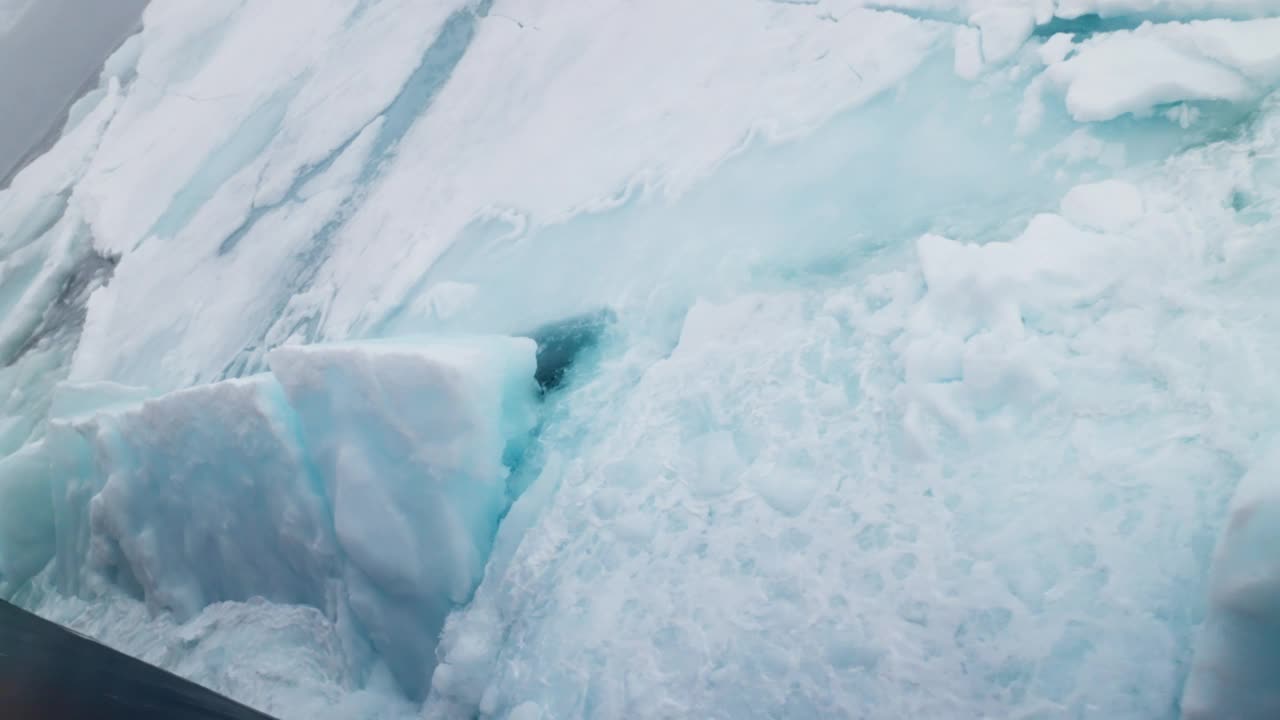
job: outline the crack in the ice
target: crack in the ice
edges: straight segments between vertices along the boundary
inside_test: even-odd
[[[540,30],[541,28],[535,25],[525,23],[511,16],[499,13],[491,13],[490,17],[498,18],[507,20],[515,24],[522,29],[526,28],[534,30]]]

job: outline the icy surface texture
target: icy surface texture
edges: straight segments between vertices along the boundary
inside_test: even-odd
[[[86,568],[137,583],[150,606],[187,619],[212,602],[260,596],[270,600],[324,607],[324,580],[332,574],[336,554],[325,501],[305,463],[281,389],[268,375],[181,390],[117,414],[104,415],[81,423],[76,430],[91,439],[95,463],[94,474],[107,480],[89,503],[90,538]]]
[[[434,643],[447,612],[466,601],[479,580],[498,521],[509,504],[504,458],[518,455],[535,421],[534,343],[524,338],[458,338],[446,340],[280,349],[272,357],[273,372],[181,390],[137,403],[142,390],[107,384],[59,387],[54,405],[58,412],[44,441],[26,447],[0,462],[0,500],[7,515],[0,527],[0,577],[9,592],[20,591],[52,559],[49,573],[36,579],[66,594],[91,598],[133,593],[154,613],[194,623],[211,604],[252,599],[313,609],[358,643],[369,640],[406,691],[421,696],[434,664]]]
[[[1280,5],[1272,0],[820,0],[797,2],[327,0],[276,2],[154,0],[140,32],[105,63],[101,85],[76,104],[62,138],[0,197],[0,583],[24,604],[284,717],[374,717],[421,711],[432,717],[1217,717],[1265,713],[1272,648],[1262,630],[1276,594],[1260,545],[1273,533],[1270,460],[1280,396],[1268,370],[1280,365],[1275,279],[1280,177]],[[604,309],[617,320],[560,374],[534,418],[535,347],[513,336]]]
[[[509,504],[504,456],[515,455],[534,424],[534,344],[532,340],[500,337],[424,345],[369,344],[278,349],[269,357],[272,369],[296,409],[326,497],[332,499],[334,532],[347,560],[342,573],[353,612],[406,690],[423,697],[435,660],[435,643],[446,613],[467,600],[479,582],[499,520]]]
[[[789,717],[896,717],[1005,716],[1012,707],[1032,717],[1084,717],[1102,706],[1110,718],[1174,715],[1215,526],[1246,438],[1196,388],[1228,364],[1241,375],[1222,388],[1228,407],[1266,407],[1251,395],[1266,373],[1239,367],[1239,353],[1267,352],[1214,332],[1215,310],[1172,307],[1158,295],[1209,279],[1180,277],[1200,261],[1200,232],[1170,234],[1172,217],[1144,216],[1123,235],[1099,235],[1055,215],[1040,215],[1014,240],[973,247],[933,235],[922,238],[906,271],[868,274],[840,290],[762,294],[692,307],[671,356],[649,365],[622,401],[617,377],[603,376],[579,390],[583,416],[564,420],[575,451],[553,454],[510,518],[531,502],[547,505],[510,560],[492,566],[477,598],[447,629],[429,716],[504,716],[523,705],[551,717],[755,717],[765,708]],[[1182,260],[1154,262],[1145,245]],[[1192,351],[1210,355],[1204,366],[1183,360]],[[1158,388],[1166,383],[1186,387],[1171,398]]]
[[[122,595],[104,595],[90,601],[48,593],[30,603],[44,616],[151,663],[168,669],[230,697],[248,699],[255,707],[283,720],[366,718],[370,720],[407,720],[417,716],[416,706],[400,698],[385,670],[366,679],[362,666],[366,659],[348,648],[337,625],[316,608],[268,603],[258,599],[240,603],[227,602],[210,605],[189,621],[179,623],[169,616],[152,617],[142,605]]]
[[[1216,552],[1211,578],[1208,616],[1199,639],[1199,649],[1186,688],[1183,716],[1189,719],[1228,717],[1250,720],[1280,716],[1280,573],[1280,559],[1275,551],[1280,545],[1280,457],[1273,451],[1251,469],[1239,485],[1231,504],[1227,525]]]

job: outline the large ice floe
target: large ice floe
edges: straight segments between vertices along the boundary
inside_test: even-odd
[[[731,0],[627,2],[340,0],[280,2],[152,0],[141,29],[105,63],[100,84],[73,107],[60,139],[0,193],[0,593],[27,608],[282,718],[1242,718],[1280,717],[1280,292],[1280,3],[1269,0]]]

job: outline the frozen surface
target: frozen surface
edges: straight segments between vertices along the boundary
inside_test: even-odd
[[[316,487],[291,424],[295,423],[279,386],[269,377],[261,376],[178,391],[133,408],[79,423],[76,430],[91,440],[96,474],[107,480],[89,503],[90,541],[86,569],[98,574],[125,575],[124,583],[136,582],[150,607],[189,619],[210,603],[258,596],[274,601],[325,607],[325,578],[333,574],[336,550],[324,496]]]
[[[0,526],[0,581],[8,594],[42,588],[88,599],[132,595],[154,613],[172,617],[189,632],[207,620],[205,609],[226,602],[272,603],[293,622],[314,611],[356,664],[351,672],[369,672],[368,642],[407,693],[421,695],[434,663],[435,638],[448,611],[467,600],[478,583],[498,521],[510,504],[505,463],[518,456],[535,421],[534,343],[525,338],[459,338],[281,349],[272,354],[272,373],[202,385],[147,399],[147,390],[108,383],[60,385],[54,392],[53,417],[47,436],[0,461],[0,505],[6,514]]]
[[[326,497],[332,500],[334,533],[347,561],[342,572],[352,611],[403,686],[413,695],[423,696],[434,664],[435,641],[446,613],[466,601],[479,581],[499,519],[509,505],[504,458],[515,455],[534,424],[534,343],[524,338],[495,338],[416,345],[364,344],[347,347],[318,346],[280,349],[270,355],[271,367],[296,411]]]
[[[1275,717],[1280,713],[1280,634],[1280,561],[1274,551],[1280,542],[1280,482],[1277,478],[1279,456],[1273,451],[1259,461],[1241,481],[1231,504],[1226,528],[1216,551],[1211,578],[1208,616],[1199,638],[1199,650],[1187,684],[1184,705],[1186,718],[1232,717],[1247,720]]]
[[[100,84],[74,107],[62,138],[0,197],[0,592],[53,617],[283,717],[901,717],[1136,718],[1268,716],[1276,569],[1260,551],[1275,533],[1272,455],[1280,348],[1275,283],[1280,203],[1280,6],[1269,0],[821,0],[798,2],[320,0],[308,3],[152,1],[141,32],[105,63]],[[580,316],[611,319],[539,394],[538,362],[559,353],[537,331]]]
[[[763,293],[691,308],[672,354],[656,362],[635,350],[620,360],[633,372],[603,374],[582,387],[561,428],[574,442],[543,436],[549,452],[541,474],[508,518],[543,502],[542,517],[508,558],[500,551],[474,603],[448,626],[428,716],[503,715],[528,702],[550,717],[744,717],[771,707],[789,716],[938,717],[1004,716],[1010,706],[1049,717],[1088,716],[1089,707],[1107,707],[1107,717],[1139,718],[1174,713],[1217,519],[1248,440],[1194,388],[1234,362],[1228,405],[1260,407],[1237,353],[1267,352],[1213,331],[1214,310],[1190,310],[1178,323],[1157,323],[1171,309],[1158,293],[1184,287],[1203,250],[1199,231],[1170,237],[1170,217],[1145,215],[1129,236],[1100,235],[1048,214],[1035,217],[1018,237],[977,247],[934,235],[921,238],[905,271],[873,272],[837,290]],[[1204,367],[1182,361],[1192,347],[1211,355]],[[1152,262],[1146,243],[1184,261]],[[1158,390],[1166,382],[1183,388],[1174,399]]]
[[[1077,121],[1110,120],[1124,113],[1147,114],[1158,106],[1185,101],[1220,101],[1238,103],[1258,99],[1260,93],[1280,79],[1280,50],[1274,39],[1280,35],[1280,18],[1241,22],[1213,21],[1144,25],[1133,31],[1108,34],[1084,42],[1072,56],[1051,65],[1045,76],[1050,84],[1064,88],[1067,109]]]

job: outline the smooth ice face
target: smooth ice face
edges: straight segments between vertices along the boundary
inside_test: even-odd
[[[0,461],[0,592],[7,594],[27,581],[46,566],[54,556],[55,546],[52,499],[48,464],[43,445],[35,444],[24,448]]]
[[[334,575],[337,555],[326,499],[303,453],[295,419],[278,384],[268,375],[182,390],[147,402],[133,409],[80,423],[76,429],[91,440],[95,463],[94,473],[106,481],[89,504],[89,550],[85,569],[118,579],[123,586],[135,583],[153,610],[170,612],[185,620],[213,602],[261,597],[272,601],[325,607],[325,578]]]
[[[448,610],[465,602],[480,579],[499,520],[509,504],[504,457],[515,454],[534,424],[535,343],[524,338],[490,338],[404,344],[396,343],[280,348],[268,360],[298,415],[320,478],[333,505],[333,529],[347,561],[344,574],[353,611],[402,684],[411,694],[424,695],[434,664],[434,642]]]

